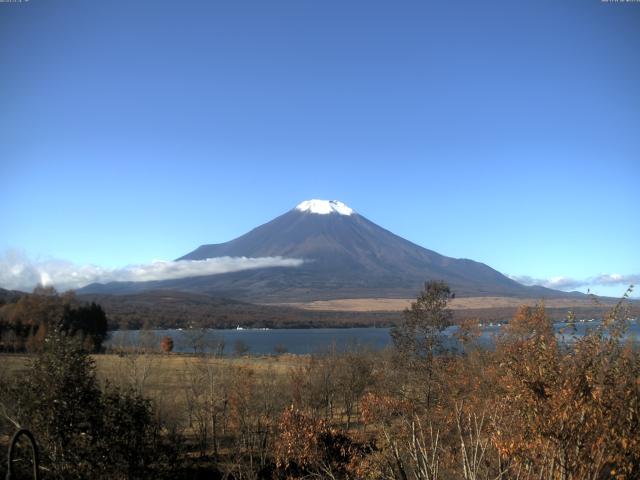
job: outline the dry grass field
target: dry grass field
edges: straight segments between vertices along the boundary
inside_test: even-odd
[[[184,369],[197,362],[208,362],[212,364],[252,368],[257,372],[272,368],[278,372],[283,372],[291,367],[300,365],[304,360],[305,356],[286,354],[278,356],[267,355],[261,356],[226,357],[222,358],[204,357],[187,354],[154,354],[142,354],[135,356],[121,356],[117,354],[100,354],[91,356],[96,363],[98,375],[106,379],[123,365],[127,365],[128,358],[135,358],[140,362],[144,361],[151,362],[159,372],[171,372],[171,376],[179,377]],[[29,362],[36,356],[28,354],[22,354],[0,353],[0,363],[2,372],[10,374],[27,370]]]
[[[265,376],[286,377],[293,367],[298,367],[307,361],[308,357],[295,355],[228,357],[220,358],[179,354],[153,354],[132,354],[121,356],[117,354],[107,354],[91,355],[96,364],[96,374],[101,384],[109,383],[121,387],[132,386],[141,390],[146,395],[155,400],[166,400],[169,395],[180,402],[184,391],[189,387],[194,371],[210,368],[221,368],[229,372],[250,371],[258,378]],[[8,377],[26,372],[34,356],[26,354],[0,354],[0,375]]]
[[[414,299],[359,298],[343,299],[320,301],[304,302],[281,304],[306,310],[329,311],[353,311],[357,312],[396,311],[401,311],[408,307]],[[479,309],[510,308],[516,308],[524,304],[532,305],[536,303],[536,299],[511,297],[467,297],[465,298],[455,298],[449,302],[448,307],[454,310]],[[550,299],[545,301],[545,307],[552,308],[594,307],[595,303],[591,298],[579,299],[564,298],[566,299]],[[613,305],[616,301],[601,301],[602,305]]]

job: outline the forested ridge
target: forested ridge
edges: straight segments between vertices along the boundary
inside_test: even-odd
[[[109,329],[133,330],[147,328],[212,328],[217,329],[234,328],[238,325],[253,328],[341,328],[378,326],[390,327],[397,324],[402,318],[402,311],[337,311],[307,310],[284,305],[260,305],[219,297],[175,291],[153,291],[127,295],[86,294],[80,295],[70,292],[59,294],[50,289],[37,288],[32,294],[0,290],[0,342],[5,350],[24,349],[29,336],[37,333],[37,329],[30,329],[23,326],[34,322],[27,310],[40,303],[49,304],[89,305],[93,303],[100,306],[106,314]],[[470,308],[453,310],[453,323],[461,323],[470,319],[485,322],[509,320],[516,312],[516,307],[494,307],[490,308]],[[601,318],[611,306],[594,302],[590,306],[581,305],[573,307],[573,311],[578,318]],[[566,318],[566,309],[546,306],[547,315],[555,322]],[[629,304],[632,315],[640,316],[640,304],[636,302]],[[61,311],[57,306],[44,318],[45,324]],[[16,343],[17,337],[24,340]]]

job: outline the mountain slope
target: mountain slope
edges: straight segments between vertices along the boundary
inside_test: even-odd
[[[231,241],[219,244],[203,245],[177,260],[200,260],[216,257],[280,257],[305,259],[300,267],[279,267],[249,270],[183,279],[86,287],[85,291],[99,293],[123,293],[161,288],[211,294],[262,301],[312,300],[362,297],[413,298],[426,280],[444,280],[460,296],[486,296],[559,297],[569,294],[539,287],[525,287],[486,265],[472,260],[446,257],[402,238],[375,224],[340,202],[311,200],[302,203],[292,210]]]

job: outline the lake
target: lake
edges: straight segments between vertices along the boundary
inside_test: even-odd
[[[274,354],[280,350],[295,354],[306,354],[323,351],[333,347],[338,351],[344,351],[359,346],[379,350],[391,345],[390,328],[361,328],[277,329],[207,329],[203,331],[178,330],[172,329],[145,331],[113,331],[104,346],[109,347],[129,347],[143,344],[156,348],[163,336],[170,336],[174,342],[174,352],[183,353],[194,353],[194,347],[211,352],[224,343],[224,354],[232,354],[238,349],[240,344],[247,354],[257,355]],[[480,343],[489,346],[493,343],[493,339],[504,326],[498,325],[488,325],[481,328]],[[589,322],[577,322],[575,336],[580,337],[589,329],[595,328],[601,323],[597,320]],[[627,337],[639,343],[640,335],[640,325],[636,319],[629,323]],[[567,324],[561,322],[554,324],[559,340],[572,341],[572,335],[566,331]],[[457,342],[453,336],[458,327],[447,328],[444,333],[446,344],[455,348]]]

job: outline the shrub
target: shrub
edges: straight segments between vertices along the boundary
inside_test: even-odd
[[[32,430],[42,451],[42,464],[56,477],[70,479],[99,478],[138,478],[153,459],[154,451],[152,447],[154,426],[152,409],[149,401],[131,392],[109,388],[103,393],[99,390],[95,374],[95,364],[78,341],[55,329],[45,340],[43,349],[24,376],[12,387],[11,395],[17,400],[13,415],[21,424]]]
[[[116,388],[107,387],[101,399],[102,415],[102,422],[100,434],[97,442],[96,449],[101,455],[101,470],[112,478],[119,474],[124,475],[128,478],[138,478],[153,460],[154,429],[153,412],[149,400],[131,390],[122,391]]]

